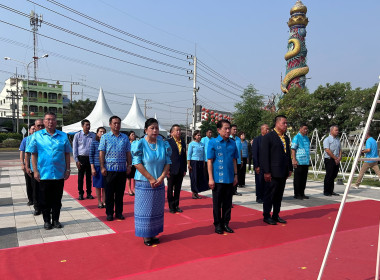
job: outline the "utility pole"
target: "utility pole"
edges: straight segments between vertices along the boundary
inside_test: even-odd
[[[193,80],[193,106],[192,125],[192,133],[193,133],[195,129],[196,119],[196,107],[197,97],[196,97],[198,90],[199,92],[199,87],[196,86],[197,70],[197,60],[196,56],[194,56],[190,55],[192,56],[187,56],[188,59],[192,59],[193,61],[194,62],[189,62],[189,65],[193,65],[194,67],[194,69],[193,70],[189,70],[188,69],[187,74],[193,74],[193,77],[189,77],[189,80]]]
[[[151,102],[153,100],[147,99],[145,99],[144,102],[144,114],[145,120],[147,118],[146,111],[147,113],[147,109],[151,109],[153,107],[147,106],[147,102]]]
[[[84,100],[83,97],[83,85],[86,81],[86,76],[84,75],[83,74],[81,79],[79,79],[81,82],[82,87],[81,98],[82,102]]]
[[[11,94],[5,98],[10,99],[11,99],[11,103],[10,107],[12,111],[12,118],[13,132],[17,132],[16,117],[16,112],[17,106],[15,100],[18,99],[18,95],[17,92],[13,91],[14,90],[9,90],[7,89],[8,94]]]
[[[42,15],[39,15],[33,11],[31,11],[30,16],[30,25],[32,28],[33,33],[34,53],[33,60],[34,58],[34,79],[36,82],[37,78],[37,64],[38,60],[37,49],[37,33],[39,26],[40,28],[43,21],[43,19]]]
[[[78,95],[81,93],[77,92],[73,92],[73,85],[80,85],[80,83],[78,82],[72,82],[71,80],[70,88],[71,86],[70,91],[70,103],[72,103],[73,99],[72,95],[73,96],[74,95]]]
[[[16,131],[18,134],[19,130],[19,98],[20,100],[19,92],[18,75],[17,70],[17,66],[16,69],[16,86],[17,102],[16,104],[17,108],[17,120]]]

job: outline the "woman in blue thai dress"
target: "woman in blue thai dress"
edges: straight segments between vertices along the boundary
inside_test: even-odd
[[[89,159],[91,167],[91,171],[93,178],[93,188],[94,186],[96,190],[96,194],[98,201],[98,208],[105,208],[105,182],[103,176],[100,171],[99,153],[98,149],[101,136],[106,133],[106,129],[103,127],[98,127],[96,132],[96,136],[95,140],[92,141],[90,147]]]
[[[135,187],[135,183],[134,178],[136,170],[136,168],[132,165],[131,171],[128,175],[127,173],[127,194],[131,196],[133,196],[136,194],[134,193]],[[129,134],[129,138],[131,146],[131,150],[132,148],[132,144],[133,146],[135,141],[136,143],[136,135],[134,131],[130,131]]]
[[[157,138],[159,131],[157,119],[151,118],[145,122],[145,136],[132,146],[132,164],[136,167],[135,182],[135,205],[134,209],[135,221],[135,235],[144,239],[144,244],[148,246],[159,243],[159,239],[156,236],[163,231],[165,196],[165,189],[164,180],[169,169],[171,162],[170,158],[171,152],[170,146],[162,140]]]
[[[195,130],[193,134],[193,141],[189,144],[187,157],[188,167],[191,181],[192,199],[199,199],[203,198],[199,196],[198,193],[204,191],[209,190],[208,182],[207,182],[204,171],[204,167],[205,163],[204,159],[205,151],[204,152],[205,147],[201,140],[201,135],[199,130]]]

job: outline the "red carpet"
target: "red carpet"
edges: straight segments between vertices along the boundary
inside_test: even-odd
[[[213,234],[212,217],[212,199],[192,200],[189,193],[181,192],[181,207],[185,213],[175,215],[165,212],[165,232],[160,236],[161,244],[152,248],[144,246],[141,239],[134,236],[133,213],[133,197],[126,196],[125,203],[126,220],[106,223],[118,233],[109,235],[0,250],[0,279],[22,279],[31,277],[40,279],[127,279],[207,279],[316,279],[339,205],[328,205],[282,212],[282,217],[288,220],[288,225],[269,226],[262,222],[262,213],[245,207],[235,206],[232,212],[231,227],[237,231],[233,234],[221,235]],[[325,271],[323,279],[373,279],[375,268],[379,220],[373,213],[380,213],[380,203],[375,201],[360,201],[346,204]],[[103,221],[105,217],[104,210],[96,208],[96,200],[85,200],[81,203]],[[65,190],[76,198],[77,194],[74,175],[65,186]]]

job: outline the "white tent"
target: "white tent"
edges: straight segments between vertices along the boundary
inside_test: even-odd
[[[97,128],[102,126],[106,128],[108,133],[110,131],[109,122],[109,118],[114,115],[111,111],[106,101],[102,88],[100,88],[98,98],[95,106],[92,112],[85,119],[89,120],[91,124],[91,131],[96,132]],[[81,121],[73,124],[61,127],[63,132],[70,133],[75,133],[82,130]],[[121,129],[126,129],[126,125],[121,124]]]
[[[141,137],[143,134],[146,119],[145,118],[142,112],[137,99],[135,95],[134,94],[134,99],[130,109],[127,115],[122,122],[122,126],[124,126],[129,130],[134,130],[137,135]]]

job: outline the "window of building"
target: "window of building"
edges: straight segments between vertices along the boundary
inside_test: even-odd
[[[30,105],[29,107],[29,111],[32,112],[33,112],[37,113],[38,111],[38,107],[33,105]]]
[[[57,99],[57,95],[58,94],[49,92],[48,94],[48,98],[51,99]]]
[[[53,113],[57,114],[57,107],[49,107],[49,112],[53,112]]]

